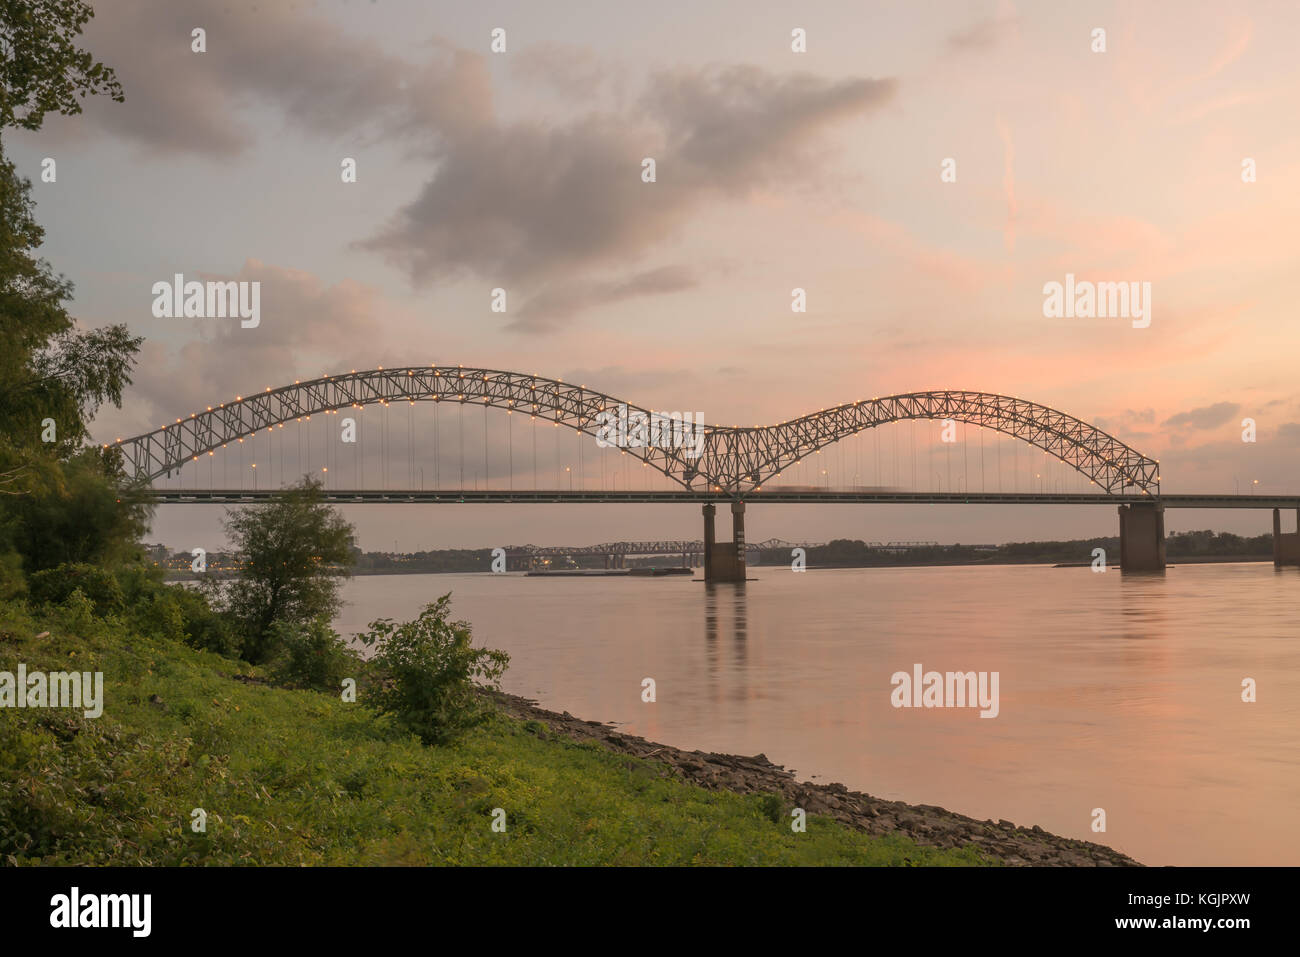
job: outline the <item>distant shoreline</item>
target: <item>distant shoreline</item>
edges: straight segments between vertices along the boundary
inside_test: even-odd
[[[858,568],[871,569],[933,567],[985,567],[1031,565],[1059,568],[1086,567],[1091,565],[1090,561],[1061,562],[1039,559],[1011,560],[1004,557],[985,561],[970,561],[966,560],[898,562],[866,564],[808,564],[807,570],[832,570]],[[390,568],[386,569],[353,569],[351,577],[389,576],[439,574],[473,574],[490,575],[495,573],[479,569]],[[1273,563],[1272,555],[1227,556],[1199,556],[1169,557],[1168,566],[1198,564],[1249,563]],[[164,577],[165,581],[196,581],[203,577],[192,573],[168,571]],[[751,571],[787,568],[786,564],[748,565]],[[210,576],[222,580],[239,577],[234,573],[213,572]],[[621,577],[675,577],[642,575]],[[574,577],[604,577],[599,575],[573,576]]]

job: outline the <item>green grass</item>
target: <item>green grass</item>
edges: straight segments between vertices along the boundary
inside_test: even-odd
[[[0,670],[99,670],[105,672],[105,713],[95,720],[68,709],[0,709],[0,864],[260,864],[655,865],[708,864],[969,865],[990,863],[973,848],[952,852],[920,847],[903,838],[872,838],[825,818],[809,816],[806,834],[791,833],[789,811],[777,798],[707,791],[668,777],[665,766],[549,735],[541,722],[521,722],[499,716],[449,747],[428,748],[365,708],[330,695],[280,689],[231,678],[260,674],[248,665],[167,642],[128,634],[121,625],[58,610],[36,619],[20,606],[0,606]],[[191,832],[193,808],[207,811],[207,833]],[[506,832],[492,832],[492,809],[506,811]]]

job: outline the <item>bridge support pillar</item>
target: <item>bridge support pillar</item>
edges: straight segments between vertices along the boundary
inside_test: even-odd
[[[704,578],[705,582],[744,582],[746,578],[744,535],[744,515],[745,507],[743,502],[733,502],[731,507],[733,523],[733,542],[716,542],[715,524],[716,506],[710,503],[703,506],[704,522],[704,552],[703,556]]]
[[[1122,572],[1163,571],[1166,567],[1166,547],[1164,531],[1164,508],[1162,504],[1153,502],[1119,506],[1120,532],[1120,563]]]
[[[1281,510],[1274,508],[1273,513],[1273,554],[1275,567],[1281,567],[1287,565],[1300,565],[1300,509],[1297,509],[1297,531],[1293,533],[1285,533],[1281,531]]]

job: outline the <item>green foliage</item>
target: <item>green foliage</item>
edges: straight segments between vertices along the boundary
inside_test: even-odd
[[[277,683],[288,687],[339,692],[344,678],[357,678],[363,669],[363,663],[360,657],[330,625],[328,619],[319,618],[305,625],[281,622],[273,625],[274,641],[280,651],[272,666],[272,674]]]
[[[462,732],[485,721],[491,710],[476,688],[476,678],[492,689],[510,661],[507,652],[471,647],[471,630],[467,621],[448,622],[450,593],[426,606],[416,620],[397,625],[389,618],[371,622],[370,631],[357,637],[365,644],[378,648],[373,660],[386,677],[376,695],[379,711],[394,715],[398,722],[428,743],[446,743]]]
[[[83,563],[67,563],[30,575],[28,584],[31,601],[41,604],[61,604],[67,601],[74,591],[79,591],[90,601],[96,615],[103,616],[120,612],[126,603],[121,587],[113,574],[100,567]]]
[[[0,865],[158,866],[263,864],[300,865],[968,865],[990,863],[973,848],[944,852],[895,837],[877,838],[810,814],[807,834],[792,834],[788,819],[772,823],[761,798],[699,788],[675,780],[661,765],[559,737],[543,740],[515,721],[499,717],[444,747],[432,748],[391,729],[363,704],[345,704],[336,696],[275,688],[251,679],[249,665],[132,632],[123,622],[99,621],[83,632],[69,630],[57,615],[37,620],[20,606],[0,606],[1,670],[65,668],[68,661],[105,673],[106,707],[100,719],[57,709],[9,709],[0,722]],[[193,833],[188,814],[196,806],[208,810],[207,833]],[[493,833],[490,826],[492,807],[507,809],[507,832]]]
[[[141,496],[125,491],[95,451],[86,451],[68,462],[54,464],[50,481],[29,490],[27,494],[4,497],[0,504],[9,546],[22,557],[27,573],[73,563],[91,563],[112,567],[129,561],[139,555],[138,541],[147,528],[148,507]]]
[[[14,126],[30,130],[39,129],[47,111],[70,115],[82,112],[79,100],[90,94],[105,94],[120,103],[125,98],[113,70],[94,60],[90,53],[76,46],[76,39],[94,12],[85,0],[0,0],[0,128]]]
[[[88,421],[103,402],[119,404],[141,341],[120,324],[77,333],[64,304],[72,297],[73,285],[36,254],[45,237],[34,216],[30,181],[20,177],[0,146],[0,494],[0,596],[21,594],[14,570],[22,565],[28,573],[70,562],[117,563],[141,529],[146,512],[140,500],[123,488],[116,452],[87,451]],[[0,0],[0,128],[38,129],[48,111],[75,115],[86,95],[105,94],[120,102],[124,97],[113,72],[75,43],[93,12],[85,0]]]
[[[33,216],[29,181],[19,178],[12,163],[0,154],[0,494],[0,563],[21,562],[28,573],[68,562],[119,562],[143,529],[148,512],[141,498],[123,487],[117,450],[85,449],[89,419],[105,401],[119,405],[141,340],[119,325],[78,333],[64,303],[72,296],[72,285],[35,254],[44,237]],[[0,24],[22,5],[0,0]],[[48,441],[47,425],[53,421],[53,441]]]
[[[354,528],[325,502],[321,482],[306,477],[298,485],[286,490],[269,504],[252,506],[229,514],[224,524],[233,546],[248,563],[242,576],[219,587],[221,598],[241,633],[241,655],[251,662],[265,662],[275,650],[272,626],[277,622],[306,625],[320,617],[332,618],[339,608],[338,586],[354,559]]]
[[[784,821],[786,812],[785,803],[779,795],[770,793],[757,796],[756,801],[762,815],[775,824],[779,824]]]
[[[212,607],[202,583],[197,587],[164,584],[162,569],[138,564],[119,568],[115,573],[124,597],[130,626],[138,632],[226,655],[237,655],[240,643],[233,623],[228,617]]]
[[[21,556],[16,552],[0,552],[0,601],[7,601],[21,598],[27,594],[27,588],[26,579],[23,573]]]

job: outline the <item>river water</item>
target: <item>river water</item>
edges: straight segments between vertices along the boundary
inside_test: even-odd
[[[1116,571],[1028,566],[811,570],[801,574],[782,567],[751,568],[748,586],[710,586],[684,578],[532,578],[517,574],[365,576],[346,583],[338,630],[352,635],[376,617],[409,618],[438,595],[451,591],[453,616],[471,621],[476,641],[512,655],[502,686],[549,709],[619,724],[627,732],[683,748],[766,756],[818,782],[837,781],[879,797],[937,805],[981,819],[1000,818],[1110,845],[1149,865],[1300,865],[1300,571],[1264,564],[1173,566],[1162,576],[1124,576]],[[974,708],[894,708],[891,676],[920,663],[924,670],[998,672],[999,714],[986,719]],[[642,679],[655,680],[656,702],[642,702]],[[1257,701],[1243,703],[1243,679],[1255,679]],[[1094,809],[1105,810],[1105,833],[1093,832]]]

